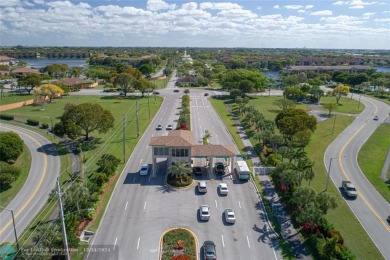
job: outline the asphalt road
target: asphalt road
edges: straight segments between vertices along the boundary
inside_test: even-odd
[[[326,151],[324,157],[324,163],[329,171],[330,160],[332,160],[330,175],[331,179],[336,187],[340,189],[341,195],[345,198],[347,203],[382,254],[385,259],[390,259],[390,249],[389,245],[390,237],[390,227],[386,220],[390,213],[390,205],[377,191],[366,178],[362,172],[357,162],[358,153],[362,146],[379,125],[385,120],[389,120],[388,115],[390,112],[390,106],[374,99],[362,96],[361,101],[365,106],[365,110],[357,116],[353,123],[344,130],[331,144]],[[356,187],[358,191],[358,195],[357,199],[353,200],[347,198],[341,188],[341,182],[344,180],[350,180]],[[378,121],[372,120],[376,114],[380,117]],[[359,96],[356,95],[353,97],[358,100]]]
[[[15,197],[5,208],[14,211],[15,223],[18,236],[22,233],[40,210],[45,204],[52,189],[55,185],[56,179],[60,171],[60,160],[51,142],[44,137],[34,132],[24,128],[2,123],[0,126],[0,131],[11,131],[17,133],[23,140],[30,152],[32,158],[30,172],[23,186]],[[14,242],[15,240],[11,214],[10,212],[3,210],[0,214],[0,244],[4,242]]]
[[[160,238],[167,229],[178,227],[185,227],[190,229],[195,233],[200,250],[204,240],[213,240],[216,244],[219,259],[282,259],[279,247],[266,237],[263,228],[265,224],[262,213],[259,208],[256,194],[251,182],[241,183],[229,178],[223,178],[229,187],[229,195],[225,197],[218,196],[217,187],[222,180],[218,177],[214,181],[208,180],[208,193],[204,195],[199,195],[194,187],[181,190],[173,190],[164,186],[164,173],[166,169],[165,161],[160,162],[157,179],[139,175],[138,171],[141,165],[145,163],[151,164],[151,150],[148,144],[152,136],[166,135],[165,125],[177,121],[181,99],[183,92],[177,93],[173,92],[175,80],[173,77],[166,89],[159,91],[165,98],[162,106],[150,126],[146,131],[137,145],[117,183],[116,187],[98,230],[93,239],[87,259],[158,259],[159,253]],[[210,129],[212,136],[209,141],[214,144],[233,144],[231,138],[220,120],[202,91],[191,90],[191,106],[192,124],[196,141],[202,138],[205,129]],[[228,225],[223,221],[222,212],[229,207],[235,209],[237,221],[235,225]],[[209,222],[201,222],[198,216],[198,207],[202,204],[209,204],[211,212],[211,218]],[[155,127],[160,123],[164,126],[164,130],[156,132]],[[216,177],[204,174],[204,179]]]

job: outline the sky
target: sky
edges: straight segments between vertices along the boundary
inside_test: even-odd
[[[235,47],[258,48],[310,48],[333,49],[390,49],[390,0],[302,0],[298,1],[280,0],[234,0],[230,1],[166,0],[74,0],[70,1],[58,0],[1,0],[0,5],[0,46],[77,46],[148,47],[203,47],[230,48]]]

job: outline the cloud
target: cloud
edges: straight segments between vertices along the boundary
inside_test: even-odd
[[[280,5],[274,5],[274,9],[280,9]]]
[[[329,10],[323,10],[321,11],[317,11],[310,13],[310,15],[315,16],[328,16],[333,15],[333,12]]]
[[[146,9],[152,11],[169,10],[175,9],[176,5],[174,4],[169,4],[166,2],[162,0],[148,0]]]
[[[379,19],[374,19],[375,22],[390,22],[390,18],[377,18]]]
[[[311,9],[315,6],[313,5],[307,5],[306,4],[305,9]]]
[[[333,3],[333,5],[345,5],[349,6],[349,9],[362,9],[369,5],[380,4],[377,2],[365,2],[362,0],[351,0],[349,1],[338,1]]]
[[[304,10],[298,10],[297,13],[302,13],[302,14],[307,12]]]
[[[291,9],[295,10],[303,8],[305,6],[299,5],[285,5],[287,6],[283,6],[287,9]]]
[[[223,10],[237,9],[241,9],[243,8],[239,5],[235,3],[223,2],[219,3],[211,2],[202,2],[204,3],[200,3],[200,9],[206,9]]]
[[[7,0],[5,1],[0,1],[0,7],[5,7],[20,6],[21,4],[20,0]]]

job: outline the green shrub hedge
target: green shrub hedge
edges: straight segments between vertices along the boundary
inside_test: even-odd
[[[38,120],[28,119],[27,120],[27,124],[33,126],[38,126],[39,125],[39,121]]]
[[[7,120],[14,120],[14,116],[12,115],[8,115],[2,114],[1,116],[0,114],[0,119]]]

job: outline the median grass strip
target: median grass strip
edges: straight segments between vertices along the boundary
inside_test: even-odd
[[[340,231],[344,238],[346,244],[356,255],[358,259],[384,259],[381,254],[360,224],[340,194],[339,190],[333,185],[329,185],[328,192],[332,194],[337,200],[338,206],[335,210],[330,210],[327,215],[328,220],[335,226],[335,229]],[[337,124],[335,125],[334,134],[332,134],[333,120],[328,120],[318,123],[317,128],[311,139],[310,143],[305,149],[311,160],[315,161],[314,169],[315,177],[310,183],[304,183],[304,185],[309,185],[317,192],[323,192],[325,188],[325,184],[327,173],[323,161],[323,156],[326,149],[333,140],[349,125],[354,121],[352,117],[341,115],[337,117]],[[281,97],[258,97],[250,100],[248,105],[253,105],[268,119],[274,119],[279,110],[276,106],[272,105],[273,101]],[[224,122],[230,123],[224,118],[229,116],[227,112],[221,109],[223,105],[221,100],[213,100],[212,104]],[[238,135],[236,130],[230,131],[228,124],[227,127],[233,136]],[[213,104],[220,101],[218,106]],[[255,144],[256,140],[249,139]],[[363,243],[365,246],[361,247]]]
[[[23,146],[23,152],[13,165],[21,169],[20,175],[16,181],[12,183],[12,187],[6,190],[1,190],[0,193],[0,204],[2,207],[6,207],[9,203],[17,194],[22,187],[26,180],[28,176],[30,170],[31,162],[31,155],[29,150],[25,144]],[[0,208],[0,212],[4,209]]]
[[[78,104],[87,103],[100,104],[103,108],[111,111],[115,119],[115,127],[108,134],[91,133],[96,138],[100,138],[100,144],[96,149],[89,151],[83,151],[87,159],[86,166],[86,175],[92,174],[97,168],[96,163],[102,154],[108,153],[122,159],[122,140],[123,136],[122,129],[122,118],[126,112],[126,140],[125,144],[126,150],[126,162],[143,133],[148,126],[160,107],[162,102],[162,97],[156,97],[156,104],[153,99],[148,103],[148,98],[130,97],[123,99],[117,99],[117,97],[83,96],[65,96],[43,106],[39,105],[30,105],[7,111],[8,114],[15,116],[15,121],[24,122],[28,119],[33,119],[41,121],[45,120],[50,122],[50,116],[55,124],[60,121],[59,117],[63,114],[65,105],[69,103]],[[101,220],[104,210],[115,187],[115,182],[119,179],[119,174],[117,174],[113,183],[108,190],[104,199],[100,202],[101,210],[92,226],[87,229],[96,230]],[[50,220],[52,213],[57,210],[57,205],[51,209],[47,208],[51,204],[46,205],[32,223],[33,226],[40,222]],[[72,173],[71,163],[69,154],[66,154],[66,159],[60,162],[65,165],[61,170],[61,183],[69,177],[67,171]],[[137,137],[135,106],[137,98],[139,102],[139,121],[140,137]],[[29,242],[34,235],[34,228],[26,230],[23,234],[24,240],[23,242],[29,244]],[[25,126],[51,138],[44,130]],[[122,172],[125,164],[121,163],[118,168],[118,172]],[[83,255],[74,255],[75,259],[82,259]],[[147,116],[150,108],[150,118]],[[46,214],[49,210],[51,213]],[[54,204],[58,203],[55,200]],[[11,123],[15,124],[12,120]]]
[[[384,124],[379,126],[373,134],[367,141],[363,146],[359,152],[358,158],[358,162],[361,169],[367,178],[379,193],[390,203],[390,191],[388,185],[380,176],[385,161],[386,155],[390,146],[390,124]],[[390,178],[390,167],[387,173],[387,179]]]
[[[183,255],[184,254],[189,256],[189,259],[193,260],[197,259],[196,255],[197,255],[195,244],[195,240],[193,236],[190,232],[185,229],[178,228],[171,230],[164,234],[163,239],[163,244],[162,246],[163,250],[161,260],[169,260],[174,259],[175,256]],[[182,258],[185,259],[187,258]]]

